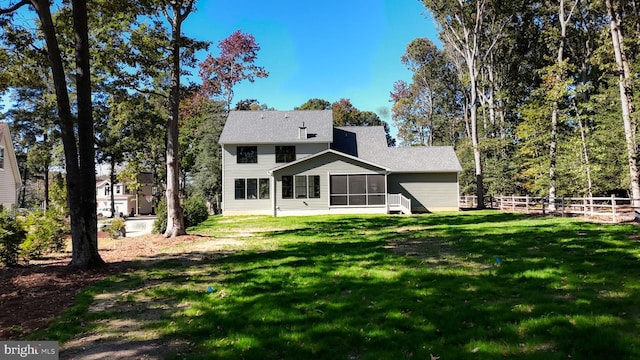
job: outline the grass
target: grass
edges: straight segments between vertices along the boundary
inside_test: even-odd
[[[331,216],[282,218],[260,217],[235,218],[213,217],[190,232],[208,236],[188,256],[152,263],[135,272],[115,276],[88,289],[79,297],[78,305],[37,337],[63,341],[83,331],[115,332],[109,323],[138,323],[124,335],[131,341],[152,338],[175,345],[165,354],[168,358],[209,359],[390,359],[405,358],[428,359],[527,359],[640,359],[640,244],[633,236],[639,229],[632,225],[594,224],[575,219],[532,217],[487,211],[416,216]],[[226,244],[221,252],[206,251],[208,240]]]

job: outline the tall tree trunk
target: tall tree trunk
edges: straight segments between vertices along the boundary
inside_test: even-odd
[[[50,208],[49,186],[49,171],[51,155],[47,154],[44,166],[44,172],[43,176],[44,180],[44,200],[43,207],[46,212]],[[44,131],[43,138],[43,143],[45,148],[49,149],[48,136],[48,128]]]
[[[178,138],[179,105],[180,101],[180,46],[181,26],[183,19],[179,5],[174,5],[171,19],[172,35],[171,43],[172,47],[171,58],[171,76],[169,106],[169,118],[167,122],[166,170],[167,182],[166,192],[167,210],[167,226],[164,237],[173,237],[186,234],[183,212],[180,204],[179,189],[179,164],[178,151],[179,147]]]
[[[550,161],[549,164],[549,208],[551,211],[555,210],[556,186],[556,173],[557,151],[558,117],[559,119],[559,101],[555,98],[552,107],[550,143],[549,150]],[[558,16],[560,27],[560,36],[557,54],[556,64],[557,70],[556,80],[559,85],[564,81],[564,50],[566,39],[567,26],[577,5],[577,0],[568,15],[566,16],[564,0],[560,0]]]
[[[111,217],[115,216],[116,212],[115,205],[115,197],[114,190],[116,179],[116,175],[115,170],[116,162],[115,157],[111,156],[110,161],[110,168],[111,166],[110,175],[110,186],[109,184],[110,192],[110,201]]]
[[[98,252],[97,236],[95,154],[93,116],[89,50],[87,5],[86,0],[72,0],[73,10],[75,41],[77,106],[78,110],[78,144],[79,166],[78,172],[80,179],[76,184],[79,197],[76,215],[76,229],[72,233],[73,248],[78,249],[73,252],[71,265],[80,268],[86,268],[104,264]]]
[[[470,116],[471,133],[475,167],[476,193],[478,201],[477,206],[478,209],[485,209],[484,200],[484,192],[483,175],[481,153],[479,146],[479,141],[477,125],[477,91],[475,78],[471,82]]]
[[[89,64],[86,1],[73,0],[74,31],[76,36],[76,51],[78,106],[78,147],[76,143],[74,121],[71,110],[64,68],[54,26],[51,15],[49,0],[31,0],[41,22],[41,28],[44,35],[53,78],[65,157],[67,189],[67,203],[70,210],[72,241],[72,259],[70,266],[82,269],[104,265],[97,248],[97,227],[95,189],[94,139],[91,109],[91,87],[89,73]]]
[[[637,157],[636,126],[634,115],[632,97],[631,76],[630,67],[624,47],[624,40],[621,17],[619,12],[614,11],[611,0],[606,0],[605,2],[610,20],[610,30],[613,48],[618,69],[618,78],[620,97],[622,115],[624,126],[627,151],[630,180],[630,185],[634,208],[640,204],[640,186],[638,176]]]

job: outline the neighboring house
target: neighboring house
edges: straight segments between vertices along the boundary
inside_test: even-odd
[[[11,209],[17,202],[17,195],[22,185],[22,182],[18,167],[17,161],[15,155],[8,124],[0,122],[0,211],[3,209]]]
[[[333,127],[332,110],[320,111],[231,111],[219,140],[222,147],[223,215],[260,214],[277,215],[294,215],[344,213],[430,212],[459,209],[459,192],[458,175],[462,169],[452,147],[423,147],[391,148],[387,146],[384,127]]]
[[[115,183],[113,186],[115,211],[115,215],[124,214],[122,215],[140,214],[144,215],[151,214],[155,212],[153,205],[153,175],[150,173],[143,173],[138,177],[141,187],[137,195],[128,189],[124,183]],[[103,180],[96,183],[96,200],[98,209],[97,214],[104,216],[110,216],[111,202],[111,184],[109,180]]]

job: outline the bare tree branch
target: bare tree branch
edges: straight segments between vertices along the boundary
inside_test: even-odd
[[[23,6],[31,4],[31,1],[29,0],[23,0],[10,7],[5,9],[0,9],[0,15],[11,13],[17,10]]]

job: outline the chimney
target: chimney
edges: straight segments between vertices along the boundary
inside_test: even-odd
[[[302,126],[299,127],[299,139],[307,139],[307,127],[306,129],[305,125],[303,121]]]

